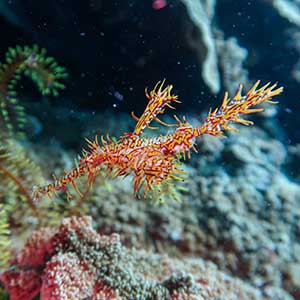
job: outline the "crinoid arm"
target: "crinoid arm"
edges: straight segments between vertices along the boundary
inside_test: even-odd
[[[134,132],[135,135],[140,135],[145,128],[151,129],[150,124],[153,120],[157,121],[157,122],[166,126],[173,126],[162,121],[156,116],[159,114],[163,114],[166,106],[172,109],[176,109],[170,104],[173,102],[178,103],[182,103],[178,100],[178,96],[170,94],[173,87],[172,85],[168,85],[164,88],[163,88],[165,81],[164,79],[162,82],[160,81],[157,83],[152,91],[148,92],[146,87],[145,92],[146,96],[149,101],[141,117],[136,117],[132,111],[132,116],[137,122]]]
[[[225,93],[222,104],[220,107],[210,111],[203,125],[195,128],[194,130],[195,138],[204,134],[216,136],[223,136],[223,131],[238,130],[230,125],[237,123],[245,125],[252,125],[253,122],[242,118],[241,116],[254,113],[261,112],[265,109],[261,108],[252,108],[264,102],[275,104],[277,103],[270,99],[282,93],[283,87],[276,88],[278,84],[270,85],[270,83],[258,88],[260,81],[257,81],[245,95],[242,95],[242,85],[240,85],[233,99],[228,98],[228,92]]]
[[[7,215],[3,204],[0,203],[0,249],[1,253],[0,266],[0,273],[5,266],[6,268],[6,265],[10,257],[10,253],[9,248],[11,242],[10,241],[9,237],[10,233]]]
[[[4,63],[0,65],[0,115],[1,135],[14,136],[22,131],[26,119],[24,109],[18,102],[16,89],[17,85],[20,80],[22,75],[29,77],[37,86],[40,92],[44,95],[58,95],[59,90],[64,89],[64,84],[60,81],[66,78],[67,74],[64,68],[58,65],[54,58],[46,55],[46,50],[35,45],[34,47],[23,46],[25,47],[17,46],[14,48],[9,48],[6,54],[6,58]]]

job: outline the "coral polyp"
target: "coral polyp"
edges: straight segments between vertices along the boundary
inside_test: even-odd
[[[88,175],[88,185],[92,185],[93,180],[101,171],[105,171],[108,175],[112,173],[115,177],[133,175],[134,191],[138,196],[142,191],[145,196],[149,191],[154,192],[156,199],[160,199],[160,194],[169,193],[175,180],[182,180],[182,171],[179,166],[180,157],[190,156],[191,149],[197,152],[195,145],[196,139],[205,134],[222,137],[224,132],[237,129],[231,125],[236,123],[246,125],[253,125],[252,121],[242,119],[243,115],[262,112],[264,108],[252,108],[264,102],[274,103],[271,99],[283,91],[282,87],[276,88],[276,84],[272,85],[268,84],[258,88],[260,81],[256,82],[246,94],[242,96],[242,85],[240,85],[235,95],[231,100],[225,92],[222,104],[219,108],[210,111],[203,124],[195,127],[188,123],[185,117],[181,119],[175,116],[176,124],[168,124],[160,120],[157,116],[164,113],[166,107],[173,108],[171,103],[179,102],[177,96],[171,94],[172,84],[163,88],[164,81],[158,83],[150,93],[145,92],[149,102],[144,112],[140,118],[133,116],[137,123],[133,132],[126,133],[116,141],[102,138],[100,143],[97,138],[93,141],[88,141],[89,150],[83,152],[83,156],[76,167],[62,177],[44,187],[34,187],[32,195],[37,202],[42,196],[63,190],[67,191],[68,184],[72,186],[80,193],[76,185],[76,179],[84,175]],[[175,132],[163,136],[148,138],[142,136],[143,129],[150,128],[150,124],[154,120],[164,125],[175,127]]]

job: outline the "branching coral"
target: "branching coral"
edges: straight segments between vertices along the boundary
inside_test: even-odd
[[[92,185],[94,178],[103,170],[108,174],[112,173],[116,176],[127,176],[131,174],[134,176],[134,190],[137,195],[143,188],[145,196],[149,190],[154,193],[157,200],[161,194],[169,193],[173,180],[181,180],[182,171],[179,167],[179,159],[186,156],[190,158],[190,149],[196,151],[195,146],[196,139],[205,134],[222,137],[224,132],[230,130],[237,130],[231,125],[235,123],[252,126],[253,122],[240,118],[244,115],[263,111],[263,108],[252,108],[264,102],[272,103],[271,98],[282,93],[283,87],[275,89],[276,85],[266,84],[258,89],[259,82],[258,80],[246,94],[242,96],[242,85],[240,85],[236,94],[232,99],[228,98],[228,93],[225,93],[221,107],[209,112],[208,116],[202,125],[195,127],[188,123],[186,119],[181,120],[174,115],[177,124],[168,124],[158,119],[158,115],[164,113],[166,107],[174,108],[171,104],[179,102],[177,96],[171,94],[172,85],[163,88],[164,82],[158,83],[150,93],[146,90],[146,96],[149,101],[147,106],[140,119],[133,114],[132,115],[137,122],[135,129],[132,133],[126,133],[116,142],[110,139],[101,138],[101,145],[96,137],[95,141],[88,141],[90,151],[84,151],[78,166],[62,177],[44,187],[34,187],[33,198],[38,201],[43,196],[62,190],[66,191],[70,183],[80,195],[80,192],[76,184],[76,180],[83,175],[88,175],[88,186]],[[145,138],[141,136],[144,129],[151,128],[150,123],[154,120],[163,125],[175,127],[175,131],[167,135],[153,138]]]
[[[37,86],[40,92],[44,95],[52,95],[57,96],[59,90],[63,89],[64,85],[59,81],[67,76],[65,69],[58,64],[53,57],[48,57],[44,48],[41,49],[36,45],[32,47],[25,46],[23,47],[17,46],[14,48],[10,48],[6,54],[6,62],[0,65],[0,121],[1,129],[0,136],[15,136],[15,134],[21,132],[26,118],[23,106],[20,105],[17,96],[16,87],[22,75],[29,77]]]

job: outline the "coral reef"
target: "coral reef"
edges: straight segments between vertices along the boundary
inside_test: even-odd
[[[237,39],[235,37],[231,37],[225,40],[222,33],[220,31],[215,40],[219,58],[219,64],[222,69],[222,81],[224,85],[230,94],[233,94],[237,86],[241,83],[246,85],[250,82],[248,78],[248,72],[244,65],[248,55],[248,51],[240,46]]]
[[[285,293],[280,288],[286,290],[297,299],[300,289],[296,274],[299,263],[299,214],[300,210],[299,203],[300,188],[299,184],[288,179],[283,171],[288,158],[289,164],[298,167],[298,154],[292,162],[283,144],[269,136],[260,129],[256,128],[251,132],[242,128],[242,135],[230,134],[228,139],[222,141],[208,136],[199,141],[199,151],[204,154],[198,159],[192,158],[192,166],[187,166],[188,177],[185,183],[187,190],[183,194],[180,202],[167,207],[154,207],[145,202],[138,202],[133,205],[128,181],[115,183],[112,193],[108,194],[101,189],[96,190],[91,202],[92,210],[99,231],[106,234],[114,232],[120,233],[123,242],[129,245],[143,248],[147,247],[163,253],[167,252],[178,256],[196,255],[212,261],[222,269],[248,281],[265,291],[274,292],[274,299],[277,299],[276,293]]]
[[[12,264],[12,269],[2,273],[0,278],[9,292],[11,300],[29,300],[40,294],[40,300],[93,299],[112,299],[170,300],[181,299],[192,300],[201,299],[205,300],[230,299],[251,299],[255,300],[264,299],[275,299],[270,297],[264,297],[260,291],[217,270],[216,266],[211,263],[206,263],[200,259],[186,259],[182,260],[172,259],[165,255],[162,256],[132,249],[125,248],[121,243],[118,235],[102,236],[93,230],[90,217],[70,218],[64,219],[58,229],[45,228],[33,233]],[[277,297],[278,300],[287,298]]]
[[[299,163],[300,145],[286,145],[300,140],[298,117],[292,112],[298,110],[297,98],[299,87],[299,31],[300,21],[299,0],[222,1],[212,0],[191,0],[171,1],[161,10],[151,10],[151,1],[71,1],[31,1],[30,9],[20,0],[0,2],[1,25],[3,36],[2,53],[16,36],[19,43],[20,36],[44,45],[71,69],[74,94],[69,96],[41,101],[17,99],[17,92],[26,92],[27,85],[18,84],[22,74],[28,76],[43,94],[62,89],[65,71],[39,47],[18,47],[10,49],[0,70],[0,269],[5,266],[31,230],[60,223],[62,217],[86,214],[92,215],[97,231],[108,236],[98,235],[91,227],[89,217],[65,219],[58,229],[44,228],[33,233],[1,278],[12,299],[88,299],[231,299],[300,299],[300,290]],[[232,94],[239,83],[249,84],[254,73],[266,81],[274,79],[289,88],[279,106],[279,117],[284,128],[291,136],[280,135],[281,130],[271,117],[264,131],[256,127],[250,132],[243,129],[240,135],[230,134],[225,141],[203,135],[198,144],[201,155],[192,157],[188,165],[179,165],[187,175],[182,189],[174,197],[182,200],[167,206],[154,206],[150,201],[134,201],[130,177],[117,181],[106,177],[108,169],[100,173],[96,165],[94,188],[90,189],[85,177],[77,178],[75,189],[68,189],[69,202],[64,194],[40,201],[37,209],[29,190],[33,184],[41,186],[52,179],[52,173],[61,174],[63,170],[71,170],[70,186],[76,173],[73,158],[81,145],[81,137],[110,132],[117,137],[134,130],[131,123],[115,117],[115,113],[133,109],[141,113],[143,102],[138,99],[145,82],[154,82],[158,76],[165,76],[175,82],[179,93],[189,100],[185,109],[200,112],[207,104],[202,99],[214,101],[213,97],[223,86]],[[15,138],[21,136],[28,118],[21,102],[43,127],[43,133],[35,139],[41,144],[19,143]],[[132,142],[131,134],[123,136],[131,145],[163,142],[163,137],[154,138],[147,134]],[[127,175],[128,169],[122,167],[132,165],[138,161],[133,154],[130,164],[113,161],[118,166],[115,175]],[[57,185],[64,190],[67,176],[61,175],[48,190],[54,190]],[[198,126],[198,120],[189,120],[190,125],[181,117],[176,127]],[[51,143],[53,135],[65,146],[74,148],[72,152]],[[87,156],[105,145],[92,141]],[[114,112],[101,116],[100,108],[113,107]],[[142,182],[154,174],[134,174]],[[157,185],[156,179],[147,186],[137,181],[137,187],[146,188]],[[171,187],[181,185],[177,180],[167,188],[168,195],[172,192]],[[152,119],[135,118],[141,126]],[[113,147],[121,141],[112,139],[105,142]],[[0,299],[8,299],[0,284]],[[156,115],[149,108],[148,117],[155,119]],[[72,124],[73,130],[65,130],[65,123]],[[177,164],[183,157],[181,152],[174,160]],[[265,115],[261,113],[255,123],[260,123]],[[170,259],[166,254],[176,255],[179,259]],[[206,260],[187,258],[199,255]],[[212,120],[221,112],[210,113]],[[153,170],[159,175],[168,173],[164,166],[163,173]],[[214,134],[221,133],[216,123]],[[161,135],[170,133],[166,126]],[[141,250],[126,249],[133,245]],[[145,248],[159,253],[143,252]],[[138,126],[138,134],[145,128]],[[183,139],[184,146],[191,145]]]

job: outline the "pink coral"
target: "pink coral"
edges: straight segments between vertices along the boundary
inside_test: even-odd
[[[41,285],[41,275],[36,272],[32,270],[26,271],[20,270],[18,271],[7,271],[0,275],[0,280],[4,283],[7,290],[10,294],[10,300],[28,300],[32,299],[39,293]]]
[[[54,251],[53,246],[51,242],[51,239],[55,231],[51,229],[47,228],[43,228],[38,231],[34,231],[27,241],[25,245],[16,257],[18,266],[23,267],[36,267],[44,265],[46,260],[46,257],[51,255]]]
[[[100,282],[97,282],[95,286],[94,287],[94,295],[93,300],[120,300],[120,299],[116,292],[111,288]]]
[[[169,300],[199,300],[199,298],[195,295],[183,295],[176,292],[171,296],[171,299]]]
[[[75,299],[79,295],[85,298],[93,294],[95,281],[91,272],[88,272],[85,265],[78,257],[75,253],[60,254],[54,255],[61,249],[71,244],[71,235],[75,234],[79,243],[81,238],[87,237],[94,241],[98,241],[102,238],[91,228],[91,220],[88,216],[81,218],[72,218],[63,220],[58,230],[43,228],[38,231],[33,232],[24,246],[18,254],[14,262],[15,271],[7,271],[2,274],[0,279],[5,285],[6,289],[10,294],[10,300],[29,300],[34,298],[37,294],[41,293],[41,299],[53,300],[60,299]],[[99,290],[95,289],[96,293]]]
[[[51,239],[54,233],[54,230],[47,228],[42,228],[41,230],[33,232],[32,234],[23,248],[18,254],[13,264],[19,268],[15,271],[6,271],[0,275],[0,281],[2,281],[10,295],[10,300],[29,300],[34,298],[40,291],[42,280],[40,272],[38,268],[43,268],[48,257],[53,253],[53,249]]]
[[[10,295],[10,300],[32,300],[39,294],[41,300],[123,300],[128,299],[151,300],[192,300],[201,299],[206,300],[227,299],[249,299],[258,300],[262,299],[258,291],[250,287],[243,286],[242,282],[231,279],[215,269],[207,266],[202,263],[177,261],[169,258],[125,248],[120,242],[120,238],[116,233],[109,236],[100,236],[92,227],[90,217],[73,217],[64,219],[57,230],[43,229],[33,234],[18,255],[10,269],[0,275],[0,279]]]
[[[71,253],[66,253],[68,254],[57,255],[52,258],[50,262],[48,262],[44,271],[43,278],[43,282],[41,290],[41,299],[54,300],[59,299],[63,300],[72,299],[77,299],[78,295],[84,299],[90,297],[91,294],[93,294],[93,288],[95,281],[94,277],[80,261],[76,255]]]

